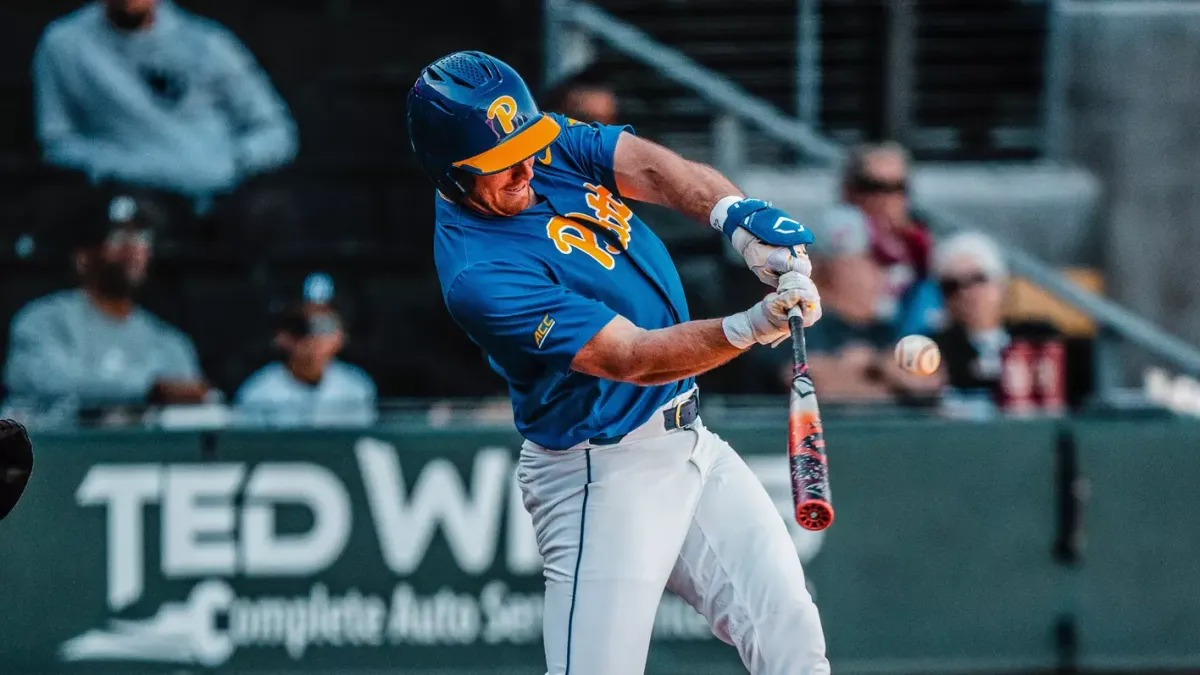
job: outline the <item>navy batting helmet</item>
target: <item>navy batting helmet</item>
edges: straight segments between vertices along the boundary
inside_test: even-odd
[[[554,119],[540,112],[529,89],[518,73],[503,61],[478,51],[461,51],[442,57],[425,68],[408,94],[407,119],[410,142],[424,171],[443,194],[454,201],[460,199],[471,187],[464,180],[466,174],[483,175],[502,171],[540,152],[557,138],[561,128]]]

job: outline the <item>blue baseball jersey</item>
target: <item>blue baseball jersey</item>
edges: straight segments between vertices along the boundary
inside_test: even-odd
[[[487,354],[491,367],[507,380],[516,426],[525,438],[551,449],[565,449],[592,438],[609,438],[629,432],[649,419],[660,406],[693,387],[693,377],[665,385],[643,386],[602,379],[571,370],[575,353],[618,314],[644,329],[662,328],[690,320],[682,283],[664,244],[621,200],[612,169],[618,136],[631,127],[581,123],[550,112],[563,129],[555,141],[536,158],[531,184],[538,197],[535,205],[511,217],[488,216],[436,196],[435,260],[445,303],[452,317]]]

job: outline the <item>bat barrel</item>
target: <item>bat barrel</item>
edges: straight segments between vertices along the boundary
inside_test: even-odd
[[[824,450],[823,433],[815,415],[802,413],[791,423],[789,431],[789,461],[796,520],[801,526],[811,530],[819,530],[829,526],[833,519],[833,513],[830,501],[827,460]]]

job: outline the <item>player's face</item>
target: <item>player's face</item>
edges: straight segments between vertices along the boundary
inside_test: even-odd
[[[530,182],[533,175],[534,157],[530,158],[503,171],[489,175],[475,176],[472,190],[466,200],[469,206],[488,214],[506,216],[515,215],[533,204],[533,194]]]

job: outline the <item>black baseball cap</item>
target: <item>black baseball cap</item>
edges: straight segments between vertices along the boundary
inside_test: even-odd
[[[129,193],[115,190],[96,190],[83,197],[76,205],[66,223],[66,238],[72,251],[102,245],[117,229],[156,230],[161,226],[161,215],[153,205]]]
[[[342,322],[336,310],[330,305],[318,305],[311,303],[298,303],[287,307],[279,315],[277,319],[277,331],[299,338],[315,335],[329,334],[334,332],[342,327]]]

